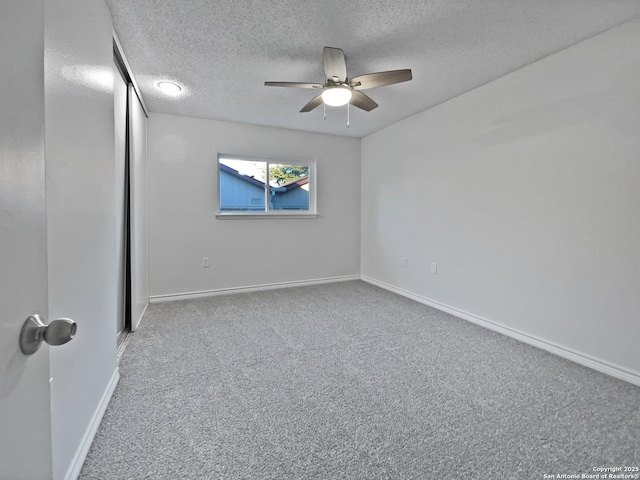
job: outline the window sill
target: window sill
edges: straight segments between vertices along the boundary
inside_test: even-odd
[[[228,213],[220,212],[215,215],[218,220],[246,220],[248,219],[253,220],[260,219],[258,220],[271,219],[307,219],[316,218],[320,215],[316,213],[293,213],[289,214],[281,213]]]

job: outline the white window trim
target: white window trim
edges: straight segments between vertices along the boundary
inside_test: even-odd
[[[219,153],[216,159],[216,218],[220,220],[254,220],[258,219],[262,220],[267,219],[309,219],[316,218],[320,216],[317,211],[317,171],[315,159],[285,158],[272,158],[233,154],[225,154]],[[293,210],[289,211],[277,210],[267,210],[263,212],[231,212],[221,211],[220,206],[220,172],[219,163],[221,158],[230,158],[247,161],[266,162],[268,171],[269,164],[278,164],[309,165],[309,209],[305,211],[303,210]],[[268,190],[265,187],[265,196]]]
[[[305,214],[297,213],[286,214],[280,213],[271,213],[267,212],[263,213],[240,213],[220,212],[215,214],[216,218],[222,220],[252,220],[259,219],[263,220],[270,219],[307,219],[320,217],[320,215],[316,213],[309,213]]]

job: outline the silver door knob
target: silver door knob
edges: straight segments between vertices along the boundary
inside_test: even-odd
[[[77,330],[77,324],[73,320],[66,318],[54,319],[49,325],[45,325],[37,314],[27,318],[23,325],[20,335],[19,343],[22,353],[26,355],[30,355],[36,352],[43,341],[52,346],[62,345],[74,338]]]

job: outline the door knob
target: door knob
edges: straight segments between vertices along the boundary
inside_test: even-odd
[[[38,314],[36,314],[27,318],[23,325],[20,335],[19,343],[22,353],[26,355],[30,355],[36,352],[43,341],[52,346],[62,345],[74,338],[77,330],[77,325],[75,321],[67,318],[54,319],[48,326],[43,323]]]

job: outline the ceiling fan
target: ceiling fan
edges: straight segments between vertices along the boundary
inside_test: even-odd
[[[309,112],[323,103],[330,106],[340,106],[349,104],[369,112],[379,105],[368,96],[360,91],[363,90],[412,80],[412,73],[410,69],[397,70],[366,74],[351,78],[347,77],[345,57],[342,49],[324,46],[323,55],[324,70],[326,79],[324,83],[286,82],[265,82],[265,86],[274,86],[313,89],[321,89],[322,93],[316,96],[303,107],[299,112]]]

